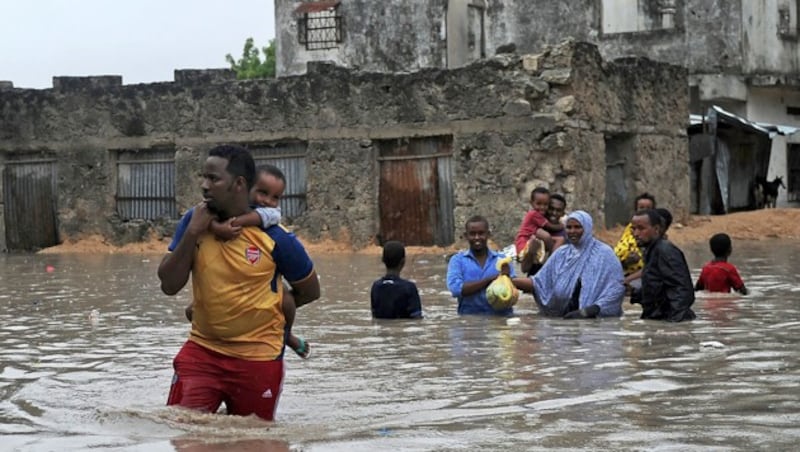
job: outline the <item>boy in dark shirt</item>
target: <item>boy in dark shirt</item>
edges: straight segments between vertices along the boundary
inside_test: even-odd
[[[728,293],[733,289],[745,295],[749,293],[735,266],[727,262],[728,257],[732,254],[732,245],[730,237],[726,234],[720,233],[713,235],[709,242],[711,250],[714,255],[714,259],[706,264],[702,269],[700,276],[695,286],[695,290],[707,290],[713,292],[721,292]]]
[[[387,241],[384,245],[382,260],[386,267],[386,275],[374,282],[371,291],[371,310],[374,318],[388,319],[401,318],[422,318],[422,313],[421,303],[417,287],[413,282],[404,279],[399,276],[405,264],[405,247],[400,241]]]

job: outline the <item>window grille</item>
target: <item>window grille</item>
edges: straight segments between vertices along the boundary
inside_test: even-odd
[[[335,48],[342,42],[342,17],[339,10],[339,1],[321,1],[304,3],[297,8],[296,12],[303,15],[298,20],[298,42],[305,45],[307,50],[321,50]]]
[[[783,39],[793,40],[798,38],[798,5],[798,1],[794,0],[778,6],[778,35]]]

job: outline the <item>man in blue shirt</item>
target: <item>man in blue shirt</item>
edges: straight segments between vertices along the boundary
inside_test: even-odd
[[[447,279],[447,285],[453,297],[458,299],[458,315],[468,314],[497,315],[507,316],[513,314],[513,309],[496,310],[490,306],[486,294],[486,289],[499,275],[496,265],[497,261],[505,256],[487,248],[487,241],[490,236],[489,224],[487,219],[481,216],[473,216],[466,222],[464,238],[469,242],[469,249],[453,255],[448,264]],[[515,277],[513,265],[510,270],[510,276]]]

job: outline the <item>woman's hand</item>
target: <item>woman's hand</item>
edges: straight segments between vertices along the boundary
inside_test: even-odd
[[[591,305],[589,307],[572,311],[563,316],[564,319],[587,318],[593,318],[597,316],[600,312],[600,308],[596,305]]]

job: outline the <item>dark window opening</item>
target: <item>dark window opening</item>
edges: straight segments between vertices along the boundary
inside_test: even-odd
[[[787,198],[788,202],[796,202],[800,201],[800,144],[796,143],[791,143],[787,145],[787,173],[788,179],[786,184]]]

